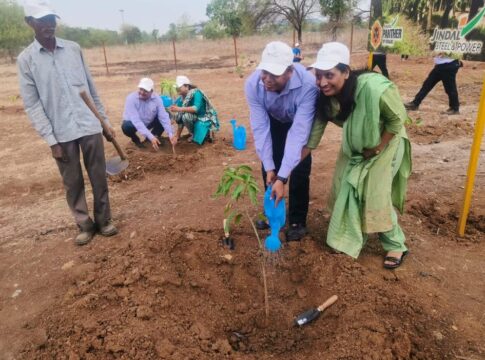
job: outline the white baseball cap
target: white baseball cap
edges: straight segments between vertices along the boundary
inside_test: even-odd
[[[188,77],[181,75],[176,77],[176,87],[179,88],[184,85],[190,85],[191,83],[191,82]]]
[[[51,15],[56,15],[54,16],[59,17],[56,13],[51,6],[49,1],[45,0],[27,0],[24,5],[24,11],[25,17],[32,17],[36,19],[39,19],[46,16]]]
[[[280,41],[275,41],[267,44],[262,54],[262,58],[257,68],[257,69],[264,70],[276,76],[280,76],[285,72],[287,68],[293,64],[293,60],[294,56],[292,49],[289,45]]]
[[[330,42],[324,44],[318,52],[316,62],[310,66],[310,67],[325,71],[334,68],[337,64],[341,63],[346,65],[350,65],[350,54],[349,50],[346,45],[338,42]]]
[[[148,78],[142,78],[139,83],[137,87],[145,90],[149,92],[153,90],[154,86],[154,83],[152,79]]]

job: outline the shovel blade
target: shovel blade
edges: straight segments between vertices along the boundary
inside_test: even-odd
[[[320,315],[320,311],[317,309],[311,309],[299,315],[295,320],[295,324],[299,326],[303,326],[314,320]]]
[[[125,159],[126,160],[122,160],[119,156],[116,156],[106,161],[106,172],[110,175],[117,175],[128,167],[129,163],[129,161]]]

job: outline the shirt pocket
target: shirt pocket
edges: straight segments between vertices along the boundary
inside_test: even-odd
[[[296,113],[296,106],[290,106],[285,112],[286,118],[290,120],[293,120]]]
[[[81,71],[77,70],[74,70],[69,72],[67,77],[70,85],[73,86],[80,87],[86,84],[85,76],[84,75]]]

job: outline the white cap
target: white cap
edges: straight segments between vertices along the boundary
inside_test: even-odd
[[[153,90],[154,84],[153,80],[149,78],[142,78],[139,83],[137,87],[145,90],[149,92]]]
[[[191,82],[188,77],[181,75],[176,77],[176,87],[179,88],[184,85],[190,85],[191,83]]]
[[[350,65],[350,53],[348,48],[344,44],[337,42],[330,42],[324,44],[317,54],[317,59],[315,63],[310,66],[310,67],[325,71],[334,68],[337,64],[341,63],[346,65]]]
[[[56,17],[60,17],[56,13],[52,8],[48,0],[28,0],[25,2],[24,9],[25,17],[32,17],[36,19],[39,19],[46,16],[51,15],[55,15]]]
[[[284,43],[280,41],[275,41],[267,44],[262,54],[262,58],[260,63],[256,69],[264,70],[276,76],[280,76],[285,72],[287,68],[293,64],[294,55],[291,47]]]
[[[297,41],[295,44],[295,47],[298,47],[300,45]]]

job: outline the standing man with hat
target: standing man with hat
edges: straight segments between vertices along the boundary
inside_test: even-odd
[[[116,227],[112,224],[107,180],[101,124],[80,97],[80,92],[84,90],[88,93],[108,127],[108,132],[103,134],[109,142],[115,135],[106,116],[81,50],[78,44],[55,37],[57,15],[46,0],[29,0],[24,7],[26,23],[35,31],[35,39],[18,57],[18,72],[21,94],[26,111],[35,129],[51,148],[52,155],[56,162],[63,180],[68,204],[80,231],[75,240],[76,245],[84,245],[90,242],[97,229],[102,236],[111,236],[117,233]],[[86,201],[84,181],[80,160],[81,153],[92,186],[94,201],[94,222],[90,217]]]
[[[262,54],[262,59],[256,70],[247,80],[245,86],[245,92],[250,111],[250,121],[257,153],[262,163],[263,177],[266,186],[272,185],[272,195],[278,203],[284,196],[286,184],[291,174],[289,185],[289,227],[287,231],[287,241],[298,241],[307,233],[306,224],[309,201],[309,178],[311,170],[311,155],[300,162],[302,149],[307,142],[314,117],[318,90],[314,76],[301,65],[293,62],[294,55],[291,47],[282,42],[277,41],[267,44]],[[264,228],[268,225],[263,222],[257,222],[258,229]]]
[[[161,135],[165,129],[173,146],[177,143],[177,138],[174,136],[170,121],[169,115],[166,111],[160,96],[153,91],[154,83],[152,79],[148,78],[142,78],[138,85],[138,90],[131,93],[127,96],[123,116],[122,130],[125,135],[131,138],[134,144],[140,148],[145,147],[136,133],[137,131],[151,142],[153,148],[157,151],[160,144]]]

